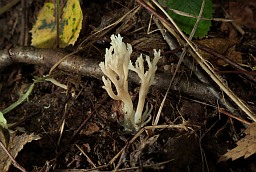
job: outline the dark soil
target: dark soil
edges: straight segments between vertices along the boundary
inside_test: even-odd
[[[127,133],[118,122],[112,107],[114,103],[102,87],[103,82],[91,76],[86,76],[73,71],[69,72],[57,69],[50,75],[59,82],[68,86],[67,91],[49,82],[41,82],[36,84],[28,100],[5,115],[9,124],[16,124],[10,128],[16,135],[36,133],[42,138],[26,144],[15,159],[23,167],[28,171],[69,171],[89,170],[100,171],[110,171],[116,169],[120,171],[186,171],[191,172],[204,171],[217,172],[222,171],[233,172],[256,171],[256,156],[252,155],[248,159],[240,158],[234,161],[229,160],[224,162],[217,163],[218,159],[229,150],[235,147],[237,141],[244,137],[244,132],[246,125],[219,112],[217,107],[222,106],[217,99],[207,101],[207,94],[204,99],[177,91],[170,91],[161,114],[159,125],[167,124],[175,127],[143,131],[134,141],[134,134]],[[102,61],[105,53],[105,49],[109,47],[110,35],[120,33],[124,38],[124,42],[132,43],[134,51],[132,57],[133,61],[141,53],[152,55],[153,49],[161,49],[164,57],[159,66],[159,72],[173,72],[169,70],[163,70],[167,66],[175,66],[179,60],[169,50],[168,46],[159,31],[147,35],[147,29],[150,19],[150,13],[145,9],[141,7],[135,15],[111,28],[97,37],[90,37],[93,31],[102,29],[118,19],[139,4],[133,1],[113,0],[108,1],[102,0],[95,1],[80,1],[84,17],[82,29],[78,40],[74,46],[69,46],[63,50],[68,53],[75,51],[80,44],[84,46],[76,55],[86,58]],[[15,63],[4,67],[0,63],[0,110],[4,109],[16,101],[27,89],[33,81],[33,77],[41,77],[49,72],[49,66],[43,66],[21,63]],[[24,15],[21,2],[0,16],[0,49],[7,49],[18,46],[30,45],[31,37],[28,33],[28,40],[23,43],[22,22]],[[255,111],[256,93],[255,81],[248,80],[240,71],[226,65],[222,65],[215,59],[208,59],[212,64],[216,66],[216,70],[226,81],[231,89]],[[245,27],[246,36],[242,37],[236,30],[221,30],[222,22],[214,22],[208,37],[220,37],[225,39],[240,40],[235,42],[236,50],[242,53],[242,62],[248,69],[255,66],[255,41],[253,35],[256,35],[255,30]],[[146,101],[155,106],[152,113],[154,118],[160,106],[167,88],[163,89],[151,88]],[[30,30],[35,22],[37,14],[45,1],[28,1],[28,15],[25,23]],[[196,78],[192,72],[183,65],[177,75],[189,78]],[[216,1],[215,16],[224,18],[223,13],[219,7],[227,3]],[[130,83],[130,91],[134,96],[136,101],[139,86],[138,83]],[[241,117],[251,122],[242,111],[237,108]],[[12,165],[8,171],[13,172],[20,171]],[[0,8],[10,1],[0,0]],[[153,23],[151,30],[157,29]],[[236,32],[235,36],[231,36],[232,32]]]

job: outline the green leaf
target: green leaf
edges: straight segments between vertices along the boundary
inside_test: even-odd
[[[201,8],[202,0],[162,0],[162,3],[167,6],[168,10],[167,10],[169,15],[170,15],[180,28],[183,31],[188,34],[190,34],[192,30],[197,19],[196,18],[199,14]],[[201,38],[207,35],[211,25],[211,20],[204,20],[207,19],[211,19],[213,15],[213,8],[212,1],[210,0],[205,0],[205,4],[202,16],[202,18],[199,23],[196,31],[194,37],[197,38]],[[181,15],[177,14],[171,9],[173,9],[179,11],[183,14]],[[186,16],[182,16],[182,15],[184,15]]]

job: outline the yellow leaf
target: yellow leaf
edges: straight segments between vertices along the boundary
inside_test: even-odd
[[[31,45],[38,48],[56,48],[57,25],[55,17],[55,5],[52,3],[48,2],[44,4],[44,5],[40,11],[36,22],[31,31],[32,35],[32,43]],[[65,7],[63,9],[62,16],[59,23],[60,25],[59,31],[60,35],[59,34],[60,43],[59,47],[64,48],[70,44],[74,45],[79,35],[82,25],[82,21],[83,17],[82,12],[80,5],[79,0],[67,0]]]
[[[73,46],[78,37],[82,26],[82,22],[83,16],[80,5],[79,0],[68,0],[65,7],[63,11],[64,11],[63,15],[63,19],[61,23],[61,31],[60,37],[62,41],[63,42],[60,42],[64,44],[63,46],[65,46],[65,43],[72,44]],[[61,43],[60,45],[62,47]],[[62,27],[63,25],[64,27]],[[63,28],[63,31],[62,29]]]
[[[50,48],[54,47],[55,44],[56,46],[56,33],[57,35],[56,28],[56,24],[55,20],[54,13],[55,8],[53,3],[45,3],[43,7],[40,11],[36,22],[32,30],[31,29],[32,35],[32,43],[31,45],[38,48]]]

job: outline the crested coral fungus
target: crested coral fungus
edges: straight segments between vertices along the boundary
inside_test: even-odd
[[[117,36],[113,35],[111,37],[111,47],[108,49],[106,49],[105,62],[101,62],[99,65],[101,69],[105,76],[101,77],[104,83],[103,89],[104,88],[112,99],[122,102],[122,109],[123,121],[121,122],[125,129],[132,132],[137,131],[147,123],[151,120],[152,105],[150,109],[146,103],[146,107],[144,111],[145,100],[150,87],[154,81],[155,73],[157,69],[157,64],[160,58],[160,51],[154,50],[154,57],[152,61],[151,61],[149,56],[146,56],[146,60],[148,68],[149,69],[145,70],[143,58],[141,54],[136,60],[135,65],[131,62],[130,57],[132,52],[132,48],[130,44],[122,42],[122,38],[119,33]],[[128,88],[128,76],[129,70],[134,71],[139,76],[140,80],[140,84],[139,97],[138,104],[135,111],[133,107],[133,103]],[[114,92],[112,88],[112,83],[114,86],[116,91]]]

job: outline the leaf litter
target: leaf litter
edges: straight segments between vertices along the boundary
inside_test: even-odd
[[[241,124],[218,113],[215,103],[205,102],[210,97],[196,98],[192,95],[173,90],[167,100],[160,119],[160,124],[176,125],[182,122],[189,129],[168,129],[164,126],[161,130],[155,128],[155,133],[150,138],[150,130],[147,129],[149,136],[143,134],[134,141],[130,142],[133,136],[126,134],[113,118],[114,114],[111,108],[112,102],[108,99],[102,102],[104,94],[101,88],[102,83],[94,78],[96,72],[91,71],[83,76],[71,70],[64,72],[67,66],[61,67],[52,74],[56,80],[67,85],[70,92],[66,92],[62,89],[49,83],[41,83],[37,85],[32,94],[29,101],[18,107],[7,116],[8,122],[16,122],[35,111],[40,111],[36,116],[28,118],[19,125],[26,128],[26,133],[40,133],[41,139],[28,144],[22,143],[25,147],[15,159],[30,171],[42,170],[40,171],[63,169],[69,168],[73,170],[94,168],[94,166],[103,167],[98,170],[112,170],[116,164],[120,170],[128,168],[147,170],[163,171],[167,169],[182,171],[189,169],[196,171],[208,170],[212,171],[229,170],[238,171],[242,169],[253,169],[252,154],[250,144],[256,143],[250,137],[254,135],[247,129],[245,139],[240,146],[241,150],[234,158],[252,155],[245,160],[249,166],[238,166],[244,161],[240,158],[232,162],[227,161],[216,164],[217,160],[229,149],[235,147],[229,145],[235,142],[232,137],[240,138],[235,133],[245,128]],[[148,25],[149,13],[142,8],[135,13],[136,17],[134,23],[134,16],[129,20],[117,23],[98,38],[91,37],[96,40],[85,41],[86,48],[77,56],[90,57],[94,60],[101,60],[108,45],[109,36],[123,25],[119,32],[123,33],[126,42],[133,42],[137,45],[136,52],[150,53],[155,44],[164,50],[168,50],[160,34],[155,33],[151,36],[145,33],[145,29]],[[13,84],[7,86],[4,81],[1,90],[1,110],[13,102],[13,97],[17,97],[15,90],[19,90],[25,82],[30,82],[34,75],[45,74],[51,66],[63,56],[59,51],[53,50],[45,53],[42,57],[47,60],[41,63],[33,63],[43,65],[43,68],[36,65],[22,66],[20,80],[15,80],[7,74],[15,67],[12,65],[1,73],[0,78],[5,81],[13,79]],[[104,16],[120,9],[120,17],[132,7],[128,2],[124,8],[120,0],[119,5],[106,3],[87,3],[82,6],[87,8],[86,14],[92,10],[88,18],[89,27],[85,29],[83,37],[88,37],[93,29],[100,25],[100,20],[96,21],[98,15]],[[256,102],[253,96],[254,88],[253,82],[250,88],[247,82],[238,76],[234,79],[228,75],[224,75],[228,83],[233,89],[243,88],[235,92],[244,97],[245,102]],[[23,53],[23,63],[30,63],[27,58],[34,56],[39,53],[38,48],[34,51],[15,47],[11,50],[17,51],[10,57],[19,61],[15,54]],[[157,106],[162,98],[163,91],[156,87],[149,94],[148,101]],[[163,63],[174,67],[178,57],[166,54]],[[60,126],[65,117],[65,127],[60,145],[56,145]],[[193,75],[183,67],[178,74],[188,81]],[[69,141],[81,123],[89,119],[75,138],[73,143]],[[40,163],[34,161],[30,162],[27,157],[31,157],[35,151],[34,146],[39,153],[37,159]],[[138,82],[133,82],[131,91],[136,102],[136,89]],[[122,148],[126,148],[119,159],[113,159]],[[216,69],[225,69],[226,65],[220,63]],[[212,64],[216,65],[215,59],[208,59]],[[168,76],[159,83],[163,86],[162,81],[168,82]],[[83,60],[72,61],[72,64],[79,63]],[[8,138],[4,137],[5,142],[8,143]],[[75,93],[76,97],[68,96]],[[83,61],[90,62],[85,57]],[[114,162],[113,167],[108,162]],[[96,14],[94,10],[102,12]],[[162,162],[167,162],[167,164],[158,164]],[[220,44],[216,41],[211,44]],[[53,59],[55,53],[57,58]],[[252,62],[245,65],[252,65]],[[8,65],[13,64],[8,61]],[[184,86],[184,90],[189,87]],[[83,155],[83,150],[87,156]],[[238,61],[241,62],[241,56]],[[221,144],[225,145],[220,148]],[[160,72],[168,72],[163,70]],[[246,149],[242,149],[244,145]]]

